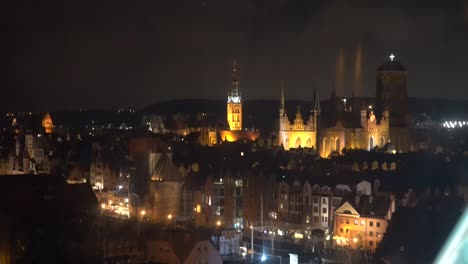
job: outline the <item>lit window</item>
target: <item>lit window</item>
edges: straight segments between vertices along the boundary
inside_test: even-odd
[[[364,226],[365,225],[365,221],[363,220],[361,220],[361,225]]]
[[[355,226],[356,225],[358,224],[358,220],[356,218],[354,221]]]
[[[280,209],[283,209],[283,203],[280,203]]]
[[[376,232],[376,236],[380,238],[381,236],[380,232]]]

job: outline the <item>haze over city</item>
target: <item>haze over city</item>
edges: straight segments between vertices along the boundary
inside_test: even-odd
[[[190,98],[223,99],[229,87],[229,73],[233,59],[238,59],[242,71],[241,85],[245,99],[279,99],[280,81],[284,80],[288,98],[312,100],[312,90],[317,87],[322,95],[328,96],[335,81],[339,50],[343,48],[345,85],[338,95],[351,96],[357,45],[362,44],[362,78],[364,95],[374,96],[375,70],[392,52],[410,71],[408,82],[410,97],[468,99],[466,70],[468,54],[468,6],[466,1],[343,1],[255,1],[251,0],[229,1],[109,1],[50,1],[31,4],[15,1],[7,3],[8,30],[6,63],[8,70],[6,93],[0,100],[3,110],[39,111],[63,109],[96,108],[140,108],[152,103],[168,100]]]
[[[7,68],[0,104],[0,264],[26,263],[185,264],[379,263],[392,264],[419,263],[452,264],[464,263],[468,247],[468,0],[435,1],[331,0],[291,0],[59,1],[7,2],[4,9],[7,27],[3,61]]]

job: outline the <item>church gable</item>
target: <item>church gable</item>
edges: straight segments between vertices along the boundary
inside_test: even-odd
[[[336,214],[345,214],[349,215],[358,216],[359,218],[359,214],[355,209],[349,202],[345,202],[337,209],[335,211]]]

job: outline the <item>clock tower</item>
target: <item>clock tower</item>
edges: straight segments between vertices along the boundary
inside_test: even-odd
[[[242,130],[242,108],[241,95],[238,84],[239,82],[239,69],[236,61],[234,61],[232,77],[232,87],[228,93],[227,106],[227,119],[229,126],[229,130]]]

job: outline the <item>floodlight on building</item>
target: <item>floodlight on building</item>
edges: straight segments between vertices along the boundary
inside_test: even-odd
[[[294,236],[294,238],[299,239],[303,239],[304,235],[303,237],[303,234],[299,233],[295,233]]]
[[[221,225],[221,221],[218,220],[216,223],[217,226],[220,226]]]
[[[167,216],[169,220],[172,219],[172,214],[170,214]]]
[[[353,242],[356,243],[358,242],[358,239],[357,238],[353,238]]]
[[[143,210],[139,213],[143,216],[147,213],[145,212],[147,211]]]

